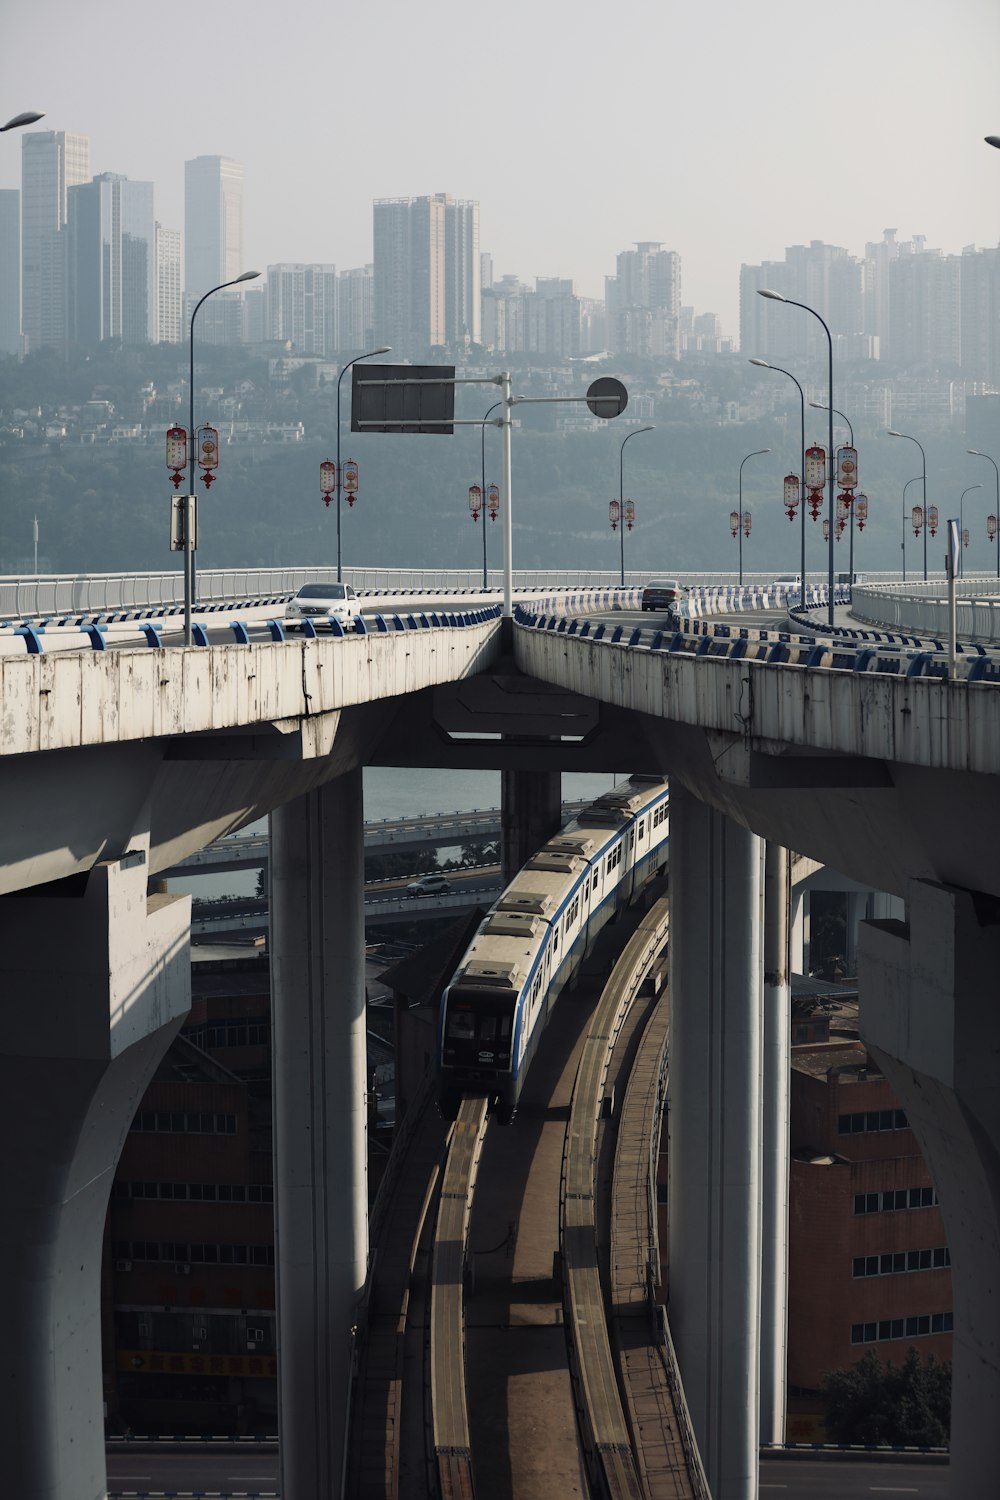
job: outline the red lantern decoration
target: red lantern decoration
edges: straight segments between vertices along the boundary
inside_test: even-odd
[[[858,461],[857,450],[852,446],[843,446],[837,449],[837,462],[836,483],[838,487],[848,490],[853,490],[856,485],[858,477]]]
[[[346,460],[342,466],[342,488],[348,499],[348,505],[352,508],[358,494],[359,472],[357,463],[352,460]]]
[[[612,532],[616,531],[619,523],[621,511],[620,503],[616,498],[609,503],[609,515]]]
[[[855,498],[855,511],[859,531],[863,531],[868,519],[868,498],[866,494],[859,491]]]
[[[826,451],[821,445],[814,445],[805,452],[805,478],[806,486],[809,491],[808,502],[813,520],[818,518],[822,506],[823,492],[826,482]]]
[[[203,471],[201,476],[206,488],[210,488],[216,477],[213,471],[219,467],[219,435],[217,429],[209,425],[203,425],[198,429],[196,446],[197,462]]]
[[[477,483],[469,487],[468,493],[470,514],[473,521],[478,523],[479,518],[483,505],[483,493],[481,488]]]
[[[174,471],[171,476],[175,489],[179,489],[183,481],[183,472],[187,466],[187,430],[183,427],[175,425],[166,430],[166,464],[169,469]]]
[[[744,510],[742,518],[742,524],[744,535],[748,539],[751,533],[752,519],[750,510]]]
[[[498,485],[492,483],[487,487],[486,496],[486,503],[489,513],[491,521],[495,522],[498,517],[500,506],[500,493]]]
[[[852,497],[844,494],[837,495],[836,510],[836,517],[838,524],[845,524],[850,511],[851,501]]]
[[[799,475],[793,473],[785,476],[783,483],[783,503],[789,520],[794,521],[801,495]]]
[[[939,519],[939,511],[937,505],[932,505],[928,508],[927,517],[928,528],[931,538],[935,537],[937,532]]]
[[[730,512],[730,526],[732,537],[736,538],[740,528],[740,515],[738,511],[734,510]]]
[[[846,516],[838,516],[835,522],[835,540],[839,542],[843,535],[846,528]]]
[[[924,514],[922,506],[916,504],[912,509],[912,523],[915,537],[919,538],[924,522]]]
[[[996,538],[998,523],[996,515],[991,514],[987,516],[987,529],[988,537],[991,542]]]
[[[829,518],[823,518],[822,525],[822,536],[824,542],[828,543],[830,536],[830,527]]]
[[[320,464],[320,473],[321,495],[326,506],[330,505],[332,496],[336,489],[336,464],[328,459]]]
[[[630,532],[633,528],[635,523],[635,506],[633,500],[629,499],[624,502],[623,512],[625,525]]]
[[[962,546],[968,549],[970,537],[969,528],[964,528],[962,532]]]

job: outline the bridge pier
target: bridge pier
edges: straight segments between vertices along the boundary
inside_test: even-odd
[[[562,820],[561,789],[561,775],[558,771],[504,770],[501,774],[501,791],[502,865],[503,879],[505,886],[538,849],[560,829]]]
[[[669,974],[672,1014],[668,1110],[669,1316],[694,1429],[714,1500],[754,1500],[757,1491],[760,1277],[763,841],[706,804],[673,780],[670,806],[671,924]]]
[[[769,841],[764,849],[762,1129],[760,1376],[760,1444],[782,1444],[785,1440],[787,1396],[789,1168],[791,1014],[789,918],[790,902],[790,861],[787,849]]]
[[[0,963],[4,969],[3,1050],[0,1056],[0,1136],[8,1146],[1,1159],[0,1195],[6,1207],[0,1230],[0,1280],[8,1290],[0,1352],[4,1492],[23,1500],[99,1500],[106,1492],[101,1326],[101,1264],[109,1195],[118,1160],[138,1103],[190,1006],[189,896],[147,895],[147,837],[120,859],[95,864],[78,895],[6,895],[0,899]]]
[[[276,1273],[278,1326],[280,1473],[283,1500],[335,1500],[340,1494],[353,1347],[352,1329],[367,1268],[366,1062],[362,773],[358,768],[271,813],[270,901],[272,944],[273,1067]]]
[[[956,1498],[994,1493],[1000,1465],[1000,1152],[1000,994],[1000,900],[930,881],[914,880],[908,884],[908,920],[863,923],[860,950],[860,1019],[862,1036],[900,1099],[933,1177],[941,1204],[951,1256],[954,1320],[950,1492]]]

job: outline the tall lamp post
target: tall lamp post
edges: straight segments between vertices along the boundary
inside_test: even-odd
[[[742,588],[743,580],[742,553],[742,544],[745,528],[745,520],[742,503],[742,480],[744,464],[751,458],[772,452],[769,447],[763,450],[755,450],[745,456],[741,463],[739,473],[739,514],[740,518],[739,535],[739,584]]]
[[[342,582],[341,500],[342,492],[341,440],[341,383],[345,374],[355,364],[361,360],[368,359],[391,351],[391,346],[385,346],[358,355],[344,365],[338,377],[336,407],[336,474],[335,479],[337,531],[337,581]]]
[[[486,511],[487,495],[485,473],[485,440],[486,424],[492,413],[504,404],[502,400],[493,403],[484,416],[481,432],[481,479],[484,510],[483,517],[483,586],[485,590],[488,585],[486,528]]]
[[[994,467],[996,479],[996,514],[998,519],[997,542],[997,575],[1000,579],[1000,471],[996,462],[990,455],[977,450],[966,450],[972,456],[977,456],[987,459]],[[1000,144],[1000,137],[996,138],[987,138],[991,144]]]
[[[906,493],[910,485],[921,480],[921,476],[917,475],[906,482],[903,487],[902,498],[902,540],[901,544],[902,554],[902,581],[906,583],[905,545],[907,524]]]
[[[246,271],[236,278],[212,288],[204,294],[195,305],[192,311],[189,332],[189,497],[195,497],[196,438],[194,411],[194,330],[196,316],[203,303],[217,292],[234,285],[254,279],[261,274],[257,271]],[[194,550],[189,545],[185,552],[185,614],[184,637],[186,646],[191,644],[191,630],[190,613],[196,602],[195,567]],[[193,525],[192,511],[193,498],[189,501],[188,525]]]
[[[928,513],[926,489],[926,457],[923,447],[916,438],[893,429],[886,430],[889,436],[903,438],[914,442],[920,450],[922,459],[922,478],[923,484],[922,495],[924,516],[923,539],[923,580],[927,582],[927,547]]]
[[[828,383],[829,439],[828,512],[829,523],[828,558],[828,624],[831,631],[834,626],[834,553],[835,531],[835,471],[833,441],[833,349],[832,336],[828,325],[819,312],[807,304],[795,301],[774,290],[759,287],[758,294],[765,298],[801,308],[812,314],[822,326],[826,334],[828,346]]]
[[[620,470],[619,499],[621,508],[620,523],[620,553],[621,557],[620,574],[620,584],[624,588],[625,581],[624,558],[624,535],[625,529],[624,507],[623,460],[624,448],[627,442],[640,433],[655,430],[654,425],[650,424],[639,427],[623,438],[620,448]]]
[[[44,112],[26,111],[13,117],[0,127],[0,133],[32,124],[45,117]]]
[[[805,401],[803,388],[795,376],[790,372],[759,358],[751,358],[749,362],[753,365],[773,370],[790,378],[797,387],[800,397],[800,471],[801,541],[800,583],[800,608],[805,608],[806,571],[805,491],[805,434],[804,417]]]
[[[960,569],[960,576],[964,576],[964,557],[965,539],[964,516],[964,496],[972,491],[983,487],[981,482],[967,487],[962,492],[960,498],[960,515],[959,519],[960,537],[960,551],[959,555]]]
[[[854,562],[853,558],[854,546],[854,533],[855,507],[852,502],[851,508],[849,542],[849,571],[851,588],[854,584]],[[834,408],[834,415],[838,416],[844,422],[848,429],[850,448],[855,449],[855,443],[852,424],[849,418],[841,411]],[[809,404],[814,409],[827,410],[825,404],[813,401]]]

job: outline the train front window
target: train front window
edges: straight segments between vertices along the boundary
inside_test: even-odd
[[[455,1040],[465,1041],[474,1039],[476,1033],[475,1016],[470,1009],[457,1009],[453,1007],[449,1009],[447,1028],[447,1036]]]

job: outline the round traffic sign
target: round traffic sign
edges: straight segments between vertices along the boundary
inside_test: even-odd
[[[615,377],[601,377],[594,381],[588,389],[586,398],[589,409],[595,416],[610,419],[620,415],[626,408],[628,401],[628,394],[624,385]]]

